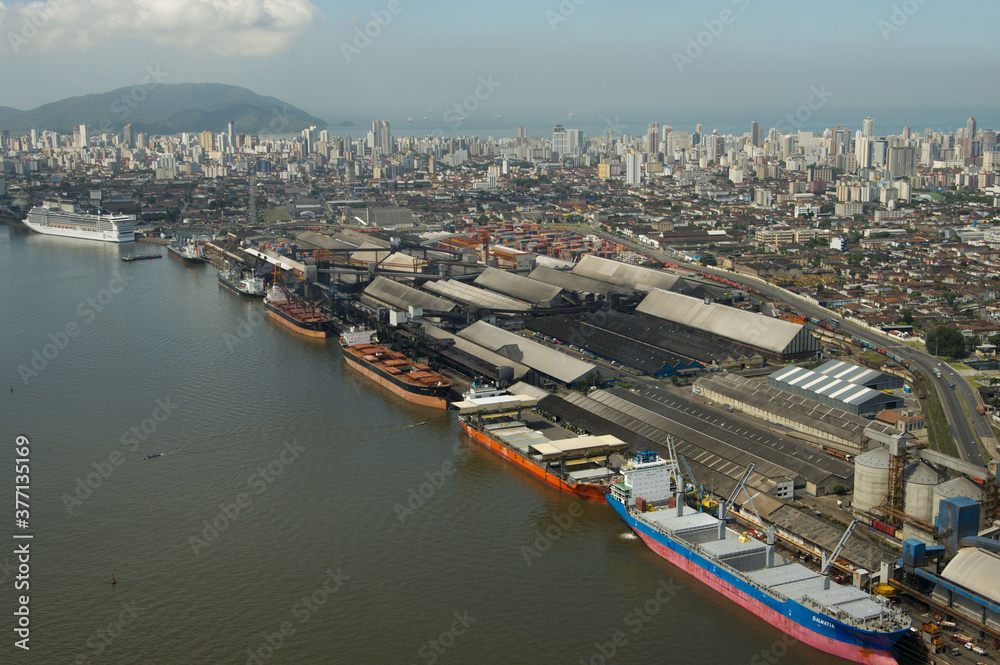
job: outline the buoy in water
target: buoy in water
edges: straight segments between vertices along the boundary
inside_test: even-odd
[[[117,583],[113,574],[112,577],[111,584],[114,585]]]

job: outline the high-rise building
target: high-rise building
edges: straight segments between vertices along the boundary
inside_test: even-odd
[[[584,135],[581,129],[566,129],[569,141],[569,152],[573,154],[578,154],[584,142]]]
[[[206,130],[199,133],[198,138],[199,144],[206,152],[214,150],[214,134],[210,131]]]
[[[968,119],[963,142],[964,154],[965,158],[976,156],[978,151],[974,148],[974,143],[977,130],[977,122],[975,117],[971,116]]]
[[[630,186],[635,186],[641,184],[641,166],[642,164],[641,155],[635,152],[632,152],[625,156],[626,170],[626,184]]]
[[[228,146],[235,146],[234,140],[235,136],[234,135],[234,125],[233,121],[229,121],[227,125],[227,130]]]
[[[133,125],[130,123],[124,125],[123,130],[123,140],[125,145],[130,148],[134,147],[134,141],[135,139]]]
[[[553,159],[560,158],[569,153],[569,135],[563,126],[559,123],[553,130],[551,149],[554,154]]]
[[[912,176],[916,174],[916,149],[913,147],[891,147],[888,152],[888,169],[893,177]]]
[[[77,147],[84,148],[89,145],[88,129],[86,124],[81,124],[78,128],[78,135],[76,132],[75,135],[78,139]]]
[[[864,117],[862,125],[862,136],[868,138],[874,137],[874,120],[870,117]]]
[[[764,142],[763,130],[761,126],[758,122],[754,121],[751,124],[751,142],[754,147],[762,147]]]
[[[659,147],[660,131],[660,123],[655,121],[650,123],[647,133],[647,152],[652,155],[656,154],[660,151]]]
[[[856,136],[855,145],[855,155],[859,168],[869,168],[872,164],[872,139],[863,135],[863,131]]]
[[[516,145],[520,146],[527,144],[526,128],[522,125],[517,128],[516,133]]]
[[[378,120],[372,122],[372,130],[373,140],[372,144],[373,152],[378,149],[384,157],[392,154],[392,139],[388,120]]]

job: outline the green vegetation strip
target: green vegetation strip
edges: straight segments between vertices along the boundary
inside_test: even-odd
[[[930,447],[937,451],[957,457],[957,447],[948,424],[940,401],[931,381],[926,381],[923,386],[927,393],[923,406],[923,410],[928,430]]]

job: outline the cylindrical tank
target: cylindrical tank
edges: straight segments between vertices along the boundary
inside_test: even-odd
[[[923,462],[918,461],[907,466],[904,472],[904,512],[924,522],[930,523],[932,519],[934,489],[938,484],[939,479],[938,475],[933,469]]]
[[[946,499],[960,497],[967,497],[981,504],[983,499],[983,491],[981,487],[964,476],[959,476],[936,486],[933,493],[932,520],[936,526],[940,510],[940,502]],[[981,512],[980,519],[980,526],[984,521],[984,517]]]
[[[853,506],[856,511],[868,511],[881,504],[888,492],[888,488],[890,453],[887,448],[881,447],[869,451],[857,457],[855,461],[855,468]]]

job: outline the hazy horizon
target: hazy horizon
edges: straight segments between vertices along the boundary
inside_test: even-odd
[[[634,134],[655,121],[688,130],[701,121],[704,131],[744,132],[752,119],[768,127],[799,111],[799,120],[786,126],[816,131],[839,125],[857,130],[864,115],[874,117],[878,134],[897,133],[906,123],[915,131],[956,129],[972,114],[982,128],[1000,128],[1000,92],[991,84],[999,56],[991,49],[992,28],[1000,6],[987,2],[933,3],[923,0],[865,3],[855,0],[813,6],[781,0],[719,0],[675,7],[642,0],[626,8],[597,0],[554,0],[540,4],[520,0],[480,6],[449,0],[426,5],[406,0],[334,3],[330,0],[147,0],[140,5],[126,0],[46,0],[42,2],[0,2],[0,79],[6,91],[0,105],[29,110],[47,102],[141,84],[147,66],[166,72],[165,83],[210,82],[243,86],[261,95],[277,97],[331,123],[351,120],[360,126],[387,117],[401,136],[408,117],[451,134],[519,126],[626,126]],[[466,119],[456,127],[457,107]]]

